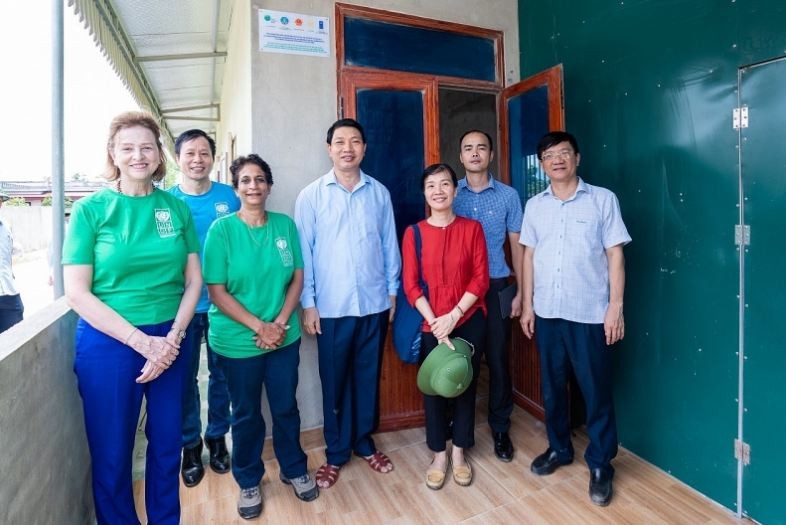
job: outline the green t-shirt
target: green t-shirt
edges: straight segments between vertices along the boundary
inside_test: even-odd
[[[186,204],[167,192],[156,189],[148,196],[130,197],[106,188],[75,202],[63,251],[63,265],[93,265],[92,293],[133,325],[157,324],[174,318],[182,298],[185,281],[184,272],[188,254],[199,252],[199,244],[191,214]]]
[[[251,228],[234,214],[216,220],[208,230],[203,253],[203,273],[206,284],[224,284],[228,292],[251,313],[266,323],[274,321],[283,307],[287,290],[295,270],[304,268],[296,225],[287,215],[268,211],[266,225],[259,227]],[[220,355],[232,358],[242,358],[256,356],[270,351],[257,348],[253,339],[254,332],[225,315],[212,303],[209,312],[209,336],[211,348]],[[298,339],[301,333],[297,314],[294,310],[288,321],[289,329],[281,346],[289,345]]]

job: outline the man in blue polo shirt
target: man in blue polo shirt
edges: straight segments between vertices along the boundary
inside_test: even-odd
[[[524,245],[522,314],[520,321],[525,335],[530,338],[535,335],[540,356],[548,449],[532,461],[531,470],[535,475],[548,475],[561,466],[572,462],[574,453],[571,440],[567,386],[569,371],[573,370],[586,404],[586,426],[589,442],[584,456],[590,470],[589,496],[593,503],[604,506],[611,501],[613,470],[611,460],[616,456],[618,442],[612,392],[612,345],[624,337],[623,301],[625,278],[623,246],[632,241],[623,222],[616,196],[609,190],[588,184],[576,175],[581,158],[576,138],[565,132],[550,132],[538,142],[537,153],[550,182],[549,188],[528,200],[525,209],[520,242]]]
[[[222,474],[229,472],[230,466],[229,454],[225,442],[225,436],[230,426],[230,403],[226,380],[217,363],[208,339],[208,312],[210,305],[207,289],[205,285],[181,348],[189,351],[188,381],[184,381],[183,418],[183,455],[181,473],[185,485],[189,487],[197,485],[205,475],[201,457],[203,447],[200,416],[201,408],[197,377],[199,367],[202,339],[206,340],[208,368],[210,376],[208,386],[208,423],[205,433],[205,441],[210,452],[209,466],[216,472]],[[202,130],[193,129],[183,133],[176,139],[175,146],[176,159],[183,176],[181,184],[172,188],[170,192],[185,202],[190,207],[200,244],[203,248],[208,228],[216,219],[237,211],[240,205],[233,188],[225,184],[211,181],[209,177],[215,158],[215,141]]]
[[[479,221],[482,225],[488,251],[490,286],[485,298],[488,313],[484,353],[489,372],[488,422],[492,432],[496,457],[502,461],[512,461],[514,450],[509,434],[511,424],[510,417],[513,409],[512,386],[509,369],[508,345],[511,328],[511,318],[519,315],[521,311],[521,258],[523,251],[518,241],[522,218],[521,200],[515,189],[493,178],[488,166],[493,158],[493,142],[490,135],[478,130],[471,130],[464,133],[460,140],[460,159],[467,175],[459,181],[454,210],[459,215]],[[507,281],[511,273],[505,258],[504,246],[506,239],[510,241],[512,263],[516,271],[516,283],[509,286]]]

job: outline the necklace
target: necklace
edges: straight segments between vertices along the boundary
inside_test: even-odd
[[[243,212],[239,210],[236,215],[246,227],[246,230],[253,243],[259,248],[268,243],[270,229],[266,228],[267,222],[267,214],[265,211],[261,223],[257,225],[252,225]],[[255,232],[255,231],[260,231],[260,229],[264,231],[264,237],[260,240]]]
[[[118,175],[118,177],[116,180],[116,189],[119,194],[124,194],[122,190],[121,179]],[[151,185],[147,187],[143,196],[146,196],[151,194],[153,190],[153,189],[152,185]]]
[[[455,213],[451,215],[451,217],[444,223],[446,224],[437,224],[435,221],[433,216],[430,216],[427,220],[428,224],[429,224],[436,227],[442,228],[446,228],[453,223],[456,218],[456,217]]]

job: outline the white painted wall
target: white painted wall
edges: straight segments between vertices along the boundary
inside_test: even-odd
[[[236,152],[241,153],[252,151],[252,68],[251,64],[252,44],[249,38],[251,30],[251,10],[249,0],[235,0],[232,11],[227,48],[228,55],[225,65],[221,101],[221,120],[217,127],[217,157],[229,152],[228,134],[233,134],[236,138]],[[217,170],[226,168],[221,166],[216,166]],[[232,161],[229,157],[226,167]]]
[[[249,150],[238,145],[237,154],[258,153],[271,165],[275,183],[268,204],[269,209],[293,214],[295,198],[303,187],[329,170],[331,166],[326,153],[325,132],[337,116],[337,78],[335,50],[335,0],[250,0],[239,0],[234,7],[237,11],[248,5],[250,28],[251,94],[252,138]],[[464,0],[366,0],[355,4],[503,31],[506,85],[519,81],[517,0],[487,0],[483,2]],[[324,58],[259,52],[258,13],[259,8],[330,17],[333,44],[330,58]],[[304,336],[301,351],[300,381],[298,395],[303,429],[322,425],[320,382],[317,369],[316,343],[313,337]],[[227,77],[224,84],[224,100],[240,95],[242,101],[246,95]],[[222,99],[222,112],[229,117],[224,105]],[[234,71],[234,78],[242,77],[240,73]]]

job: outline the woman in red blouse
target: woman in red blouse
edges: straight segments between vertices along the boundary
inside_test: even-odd
[[[453,420],[451,461],[455,483],[465,486],[472,482],[472,471],[463,450],[474,445],[474,425],[477,375],[480,367],[481,344],[484,338],[486,306],[483,300],[489,285],[488,259],[484,235],[480,222],[457,216],[451,208],[457,191],[457,179],[452,167],[440,163],[426,167],[422,177],[422,185],[427,203],[431,212],[428,218],[417,223],[422,237],[421,259],[422,277],[428,290],[421,289],[412,227],[407,228],[403,240],[403,282],[407,299],[424,317],[421,346],[421,362],[441,342],[449,342],[449,337],[461,337],[473,345],[475,350],[472,360],[474,375],[471,385],[459,396],[453,399],[452,422]],[[426,484],[434,490],[443,486],[448,464],[446,448],[449,400],[443,397],[424,395],[426,422],[427,445],[435,454],[427,471]]]

